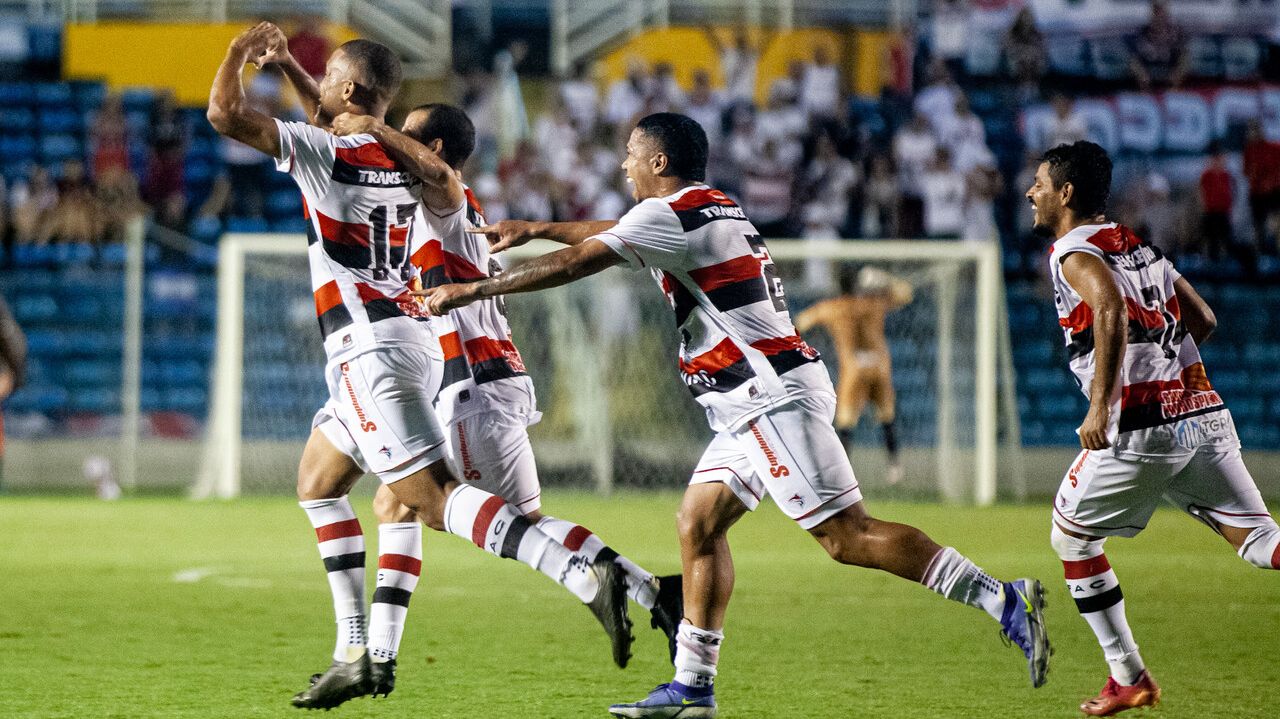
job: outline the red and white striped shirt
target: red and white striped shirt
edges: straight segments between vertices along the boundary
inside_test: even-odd
[[[1157,247],[1137,237],[1127,226],[1111,223],[1078,227],[1054,242],[1050,260],[1057,312],[1064,333],[1070,368],[1087,397],[1095,373],[1093,311],[1063,276],[1061,264],[1068,255],[1083,251],[1105,261],[1127,306],[1128,342],[1112,398],[1113,408],[1109,434],[1116,454],[1150,458],[1184,455],[1203,444],[1239,445],[1228,409],[1208,379],[1196,345],[1183,323],[1174,284],[1181,275]]]
[[[538,419],[534,389],[519,352],[512,340],[503,298],[494,296],[451,311],[444,317],[432,318],[432,325],[439,340],[445,361],[442,384],[437,399],[437,409],[443,423],[453,423],[487,409],[525,418],[530,424]],[[471,191],[467,188],[465,201],[454,211],[441,214],[423,206],[415,219],[414,235],[422,239],[422,244],[412,258],[427,288],[453,282],[467,282],[492,276],[503,270],[490,253],[485,236],[468,233],[467,229],[485,224],[481,208]]]
[[[276,168],[289,174],[301,189],[308,222],[308,255],[317,314],[329,362],[337,362],[382,346],[418,346],[433,353],[437,346],[420,305],[407,293],[418,273],[410,259],[414,243],[412,222],[421,200],[421,183],[397,166],[370,135],[339,137],[309,124],[277,120],[281,148]]]
[[[799,337],[787,310],[785,292],[765,243],[740,207],[721,192],[704,185],[691,186],[667,197],[644,199],[621,218],[616,226],[594,238],[604,242],[636,269],[648,268],[669,300],[682,341],[678,363],[682,378],[698,402],[706,408],[710,426],[717,431],[733,431],[762,413],[797,398],[810,395],[834,395],[831,381],[818,353]]]

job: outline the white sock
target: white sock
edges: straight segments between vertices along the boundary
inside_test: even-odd
[[[1005,602],[1004,584],[989,575],[953,548],[947,547],[939,551],[931,561],[921,581],[928,588],[951,600],[982,609],[999,622],[1002,618]]]
[[[1244,560],[1257,567],[1267,569],[1280,569],[1280,528],[1274,522],[1268,525],[1255,528],[1245,539],[1238,553]]]
[[[376,662],[395,659],[401,642],[410,599],[419,581],[421,570],[422,544],[422,524],[413,523],[387,523],[379,525],[379,557],[376,588],[371,602],[368,647],[371,659]]]
[[[603,540],[586,528],[569,521],[545,515],[537,524],[538,528],[571,551],[583,555],[591,562],[602,556],[611,558],[624,571],[627,588],[627,595],[640,606],[646,609],[653,609],[657,598],[657,583],[653,574],[608,547]]]
[[[316,532],[320,554],[325,565],[333,599],[337,630],[337,635],[333,654],[335,661],[351,662],[365,652],[366,636],[363,592],[364,584],[365,547],[363,533],[348,498],[299,501],[300,506],[304,509]]]
[[[712,687],[716,674],[720,649],[724,636],[722,631],[715,631],[698,628],[688,623],[682,623],[679,627],[677,637],[677,650],[674,662],[675,670],[674,681],[689,687],[700,688]]]
[[[584,603],[595,598],[599,584],[586,558],[569,550],[532,524],[513,506],[496,496],[470,485],[460,485],[448,498],[445,509],[445,526],[447,531],[471,541],[486,551],[497,556],[515,559],[541,572],[564,586]]]
[[[1067,587],[1081,615],[1094,631],[1109,666],[1111,676],[1122,685],[1130,686],[1136,683],[1145,667],[1126,617],[1123,596],[1116,575],[1103,551],[1104,540],[1089,541],[1067,535],[1055,526],[1053,530],[1052,543],[1063,563]]]

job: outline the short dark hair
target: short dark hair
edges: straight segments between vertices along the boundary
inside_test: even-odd
[[[1097,144],[1086,141],[1078,141],[1069,145],[1065,144],[1059,145],[1045,152],[1040,161],[1048,164],[1048,172],[1055,188],[1059,188],[1070,181],[1074,189],[1072,200],[1069,207],[1081,216],[1091,216],[1105,213],[1109,198],[1112,175],[1112,163],[1105,150]]]
[[[706,133],[699,123],[687,116],[676,113],[655,113],[642,118],[637,124],[637,129],[656,142],[660,148],[667,156],[671,171],[674,175],[684,180],[701,181],[705,179],[708,154],[708,143]]]
[[[388,46],[366,39],[354,39],[343,44],[339,48],[346,56],[352,60],[370,90],[375,94],[377,101],[388,104],[398,91],[402,81],[402,67],[398,57]]]
[[[474,150],[476,141],[474,125],[468,115],[458,107],[442,103],[428,103],[414,107],[411,112],[424,111],[429,113],[427,120],[415,134],[413,138],[426,145],[437,139],[442,140],[441,158],[451,167],[456,169],[461,167],[471,155]]]

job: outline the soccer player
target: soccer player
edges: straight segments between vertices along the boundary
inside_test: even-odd
[[[502,222],[485,230],[495,251],[541,236],[567,244],[566,248],[520,264],[498,276],[467,284],[448,284],[424,291],[433,315],[489,297],[558,286],[620,264],[650,270],[669,300],[683,341],[678,362],[682,378],[706,412],[715,435],[694,472],[678,515],[683,567],[684,621],[679,627],[675,677],[638,703],[613,705],[611,714],[629,717],[711,717],[717,712],[713,689],[734,573],[726,532],[766,494],[841,563],[881,569],[922,584],[948,598],[985,610],[1024,652],[1034,687],[1044,683],[1050,650],[1042,618],[1043,588],[1033,578],[1004,583],[991,577],[954,549],[941,547],[916,528],[872,518],[867,512],[846,453],[832,425],[835,395],[827,373],[816,352],[798,337],[787,311],[784,291],[766,246],[739,206],[722,193],[704,184],[708,143],[701,127],[689,117],[662,112],[642,118],[629,137],[623,167],[639,203],[619,220],[569,223]]]
[[[611,635],[628,634],[625,583],[616,562],[588,562],[527,521],[519,510],[489,492],[457,482],[446,461],[446,440],[432,405],[443,363],[437,342],[409,291],[414,278],[412,220],[422,201],[422,185],[388,158],[383,148],[369,136],[339,138],[324,129],[341,113],[383,116],[401,81],[400,61],[387,47],[364,39],[345,43],[330,56],[313,108],[315,125],[275,120],[248,106],[240,75],[245,63],[279,51],[284,36],[273,24],[261,23],[236,36],[216,74],[207,117],[217,131],[276,158],[277,168],[292,175],[302,192],[309,221],[309,259],[318,319],[324,339],[329,400],[317,414],[299,467],[298,498],[314,527],[334,599],[338,633],[331,667],[292,700],[300,708],[329,708],[368,692],[386,666],[371,665],[366,646],[364,607],[364,540],[346,493],[364,472],[358,461],[337,447],[355,445],[363,462],[428,526],[462,536],[495,555],[517,559],[563,583],[592,608]],[[400,569],[413,569],[407,556]]]
[[[796,330],[803,335],[818,325],[825,330],[835,345],[839,364],[835,427],[847,447],[851,443],[853,434],[868,398],[875,407],[888,457],[887,481],[895,485],[903,479],[895,427],[895,396],[892,381],[892,363],[885,335],[886,314],[911,303],[914,291],[909,283],[874,267],[863,267],[854,278],[848,271],[840,275],[841,296],[822,301],[803,311],[796,317]]]
[[[1059,322],[1065,335],[1070,367],[1090,405],[1078,432],[1082,450],[1065,475],[1054,502],[1051,542],[1063,563],[1068,587],[1079,611],[1096,635],[1111,672],[1101,693],[1080,706],[1085,715],[1102,716],[1157,703],[1161,691],[1144,664],[1126,618],[1120,585],[1102,547],[1108,536],[1133,537],[1144,528],[1162,497],[1219,533],[1245,561],[1260,568],[1280,569],[1280,532],[1244,464],[1231,414],[1209,381],[1197,349],[1214,331],[1216,320],[1211,309],[1159,249],[1105,217],[1113,167],[1105,151],[1096,144],[1080,141],[1046,151],[1026,196],[1033,206],[1035,228],[1056,238],[1049,258]]]
[[[665,632],[673,654],[680,615],[680,575],[659,579],[607,546],[595,533],[575,523],[541,513],[540,485],[527,427],[539,420],[534,389],[512,337],[501,298],[489,298],[432,320],[444,354],[444,375],[435,408],[446,429],[452,467],[467,483],[501,496],[522,512],[527,520],[587,559],[605,558],[616,562],[624,572],[628,596],[651,613],[651,625]],[[334,120],[334,133],[340,136],[366,134],[378,141],[395,161],[424,182],[424,202],[415,219],[414,233],[427,239],[413,258],[427,287],[491,277],[502,270],[483,235],[471,231],[484,224],[481,207],[462,180],[461,169],[475,147],[475,130],[465,111],[447,104],[427,104],[410,111],[399,133],[371,115],[342,115]],[[395,660],[411,589],[402,574],[380,571],[371,611],[369,648],[374,662]],[[379,557],[405,553],[421,557],[421,533],[411,514],[387,487],[380,487],[373,503],[379,520]],[[615,644],[613,659],[623,667],[629,659],[628,645]]]

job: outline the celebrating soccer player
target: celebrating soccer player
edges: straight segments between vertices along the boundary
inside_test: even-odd
[[[717,433],[694,472],[679,513],[685,599],[673,681],[658,686],[644,701],[611,706],[611,714],[628,717],[715,716],[714,683],[734,574],[726,532],[766,494],[841,563],[881,569],[922,584],[950,599],[986,610],[1025,654],[1034,687],[1044,683],[1050,650],[1042,618],[1043,589],[1035,579],[998,582],[953,548],[943,548],[914,527],[875,519],[867,513],[845,450],[833,427],[835,395],[826,370],[816,352],[797,335],[787,310],[785,292],[765,244],[738,204],[705,184],[707,137],[698,123],[682,114],[660,113],[644,117],[630,135],[623,167],[639,203],[616,222],[545,223],[503,222],[485,230],[496,251],[542,236],[570,246],[470,284],[447,284],[424,291],[434,315],[490,297],[558,286],[620,264],[650,270],[667,297],[683,340],[678,362],[681,375]]]
[[[401,502],[432,528],[462,536],[495,555],[513,558],[560,580],[589,606],[611,634],[628,633],[623,576],[613,561],[589,562],[531,524],[516,507],[483,490],[458,483],[446,461],[446,438],[432,405],[443,367],[439,345],[409,292],[415,281],[413,219],[423,201],[423,185],[389,158],[383,148],[370,136],[338,137],[326,130],[338,114],[368,115],[381,120],[401,81],[400,61],[387,47],[363,39],[345,43],[332,54],[317,89],[313,125],[271,119],[248,106],[241,79],[242,66],[281,54],[285,36],[271,23],[261,23],[235,37],[215,77],[207,117],[217,131],[274,157],[279,170],[290,173],[302,192],[309,219],[309,259],[317,314],[324,342],[329,400],[317,414],[299,468],[298,497],[315,529],[334,599],[338,633],[332,666],[292,700],[296,707],[328,708],[371,691],[389,665],[371,665],[366,646],[364,604],[364,539],[346,493],[367,469],[378,475]],[[419,563],[412,557],[401,557],[394,569],[415,575]]]
[[[1280,533],[1243,461],[1231,414],[1210,383],[1197,349],[1215,329],[1214,313],[1159,249],[1104,216],[1111,183],[1111,161],[1099,145],[1081,141],[1046,151],[1027,196],[1033,207],[1035,228],[1056,238],[1049,260],[1059,321],[1064,331],[1070,366],[1090,405],[1078,432],[1082,450],[1062,481],[1053,508],[1052,545],[1063,562],[1067,584],[1078,610],[1096,634],[1111,672],[1101,693],[1081,706],[1083,713],[1100,717],[1158,702],[1161,691],[1147,670],[1127,621],[1119,582],[1102,548],[1110,536],[1132,537],[1142,531],[1162,497],[1219,533],[1246,562],[1261,568],[1280,569]]]

